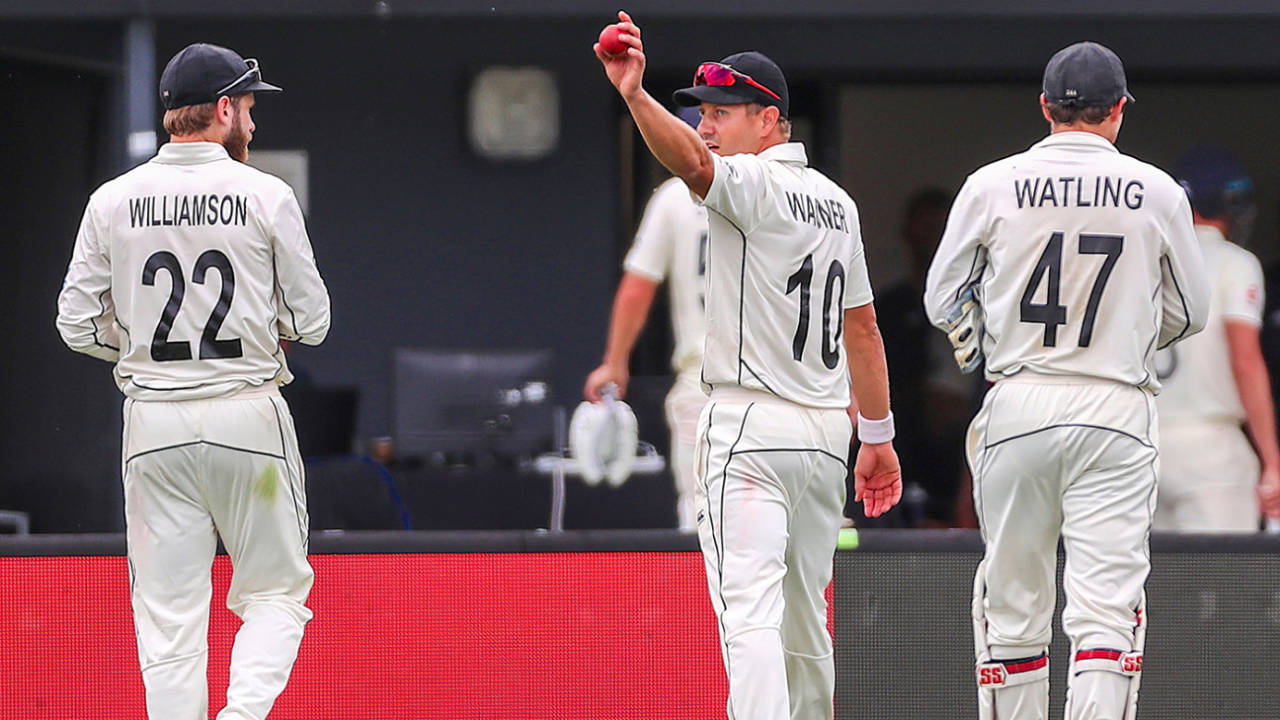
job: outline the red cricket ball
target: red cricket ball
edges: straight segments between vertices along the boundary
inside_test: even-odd
[[[615,24],[607,26],[603,29],[599,37],[599,43],[601,48],[606,54],[613,55],[620,55],[625,53],[630,46],[622,40],[620,36],[624,34],[620,26]]]

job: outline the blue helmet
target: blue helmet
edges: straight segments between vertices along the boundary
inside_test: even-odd
[[[1193,209],[1203,217],[1211,219],[1226,219],[1231,223],[1231,239],[1237,242],[1245,241],[1251,231],[1256,212],[1253,184],[1236,156],[1228,150],[1201,145],[1188,151],[1177,161],[1174,176],[1187,192]]]

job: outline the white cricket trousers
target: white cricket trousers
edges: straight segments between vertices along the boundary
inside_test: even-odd
[[[225,398],[171,402],[124,401],[123,477],[132,603],[149,720],[208,720],[207,643],[212,563],[220,536],[234,568],[226,606],[244,621],[234,640],[226,705],[217,720],[263,720],[287,683],[310,611],[304,604],[314,579],[307,558],[308,523],[302,466],[291,415],[274,385]]]
[[[1065,548],[1063,627],[1075,650],[1098,649],[1133,652],[1140,605],[1149,568],[1148,538],[1156,499],[1158,425],[1153,395],[1139,388],[1112,382],[1023,374],[999,381],[988,393],[969,430],[967,452],[974,479],[975,506],[986,547],[977,587],[985,586],[986,648],[977,647],[979,658],[986,649],[994,660],[1035,658],[1049,646],[1056,593],[1055,573],[1059,535]],[[1071,718],[1123,718],[1130,678],[1109,672],[1069,673],[1069,691],[1073,697]],[[1006,720],[1043,717],[1048,709],[1048,675],[1042,682],[995,691],[1011,703],[997,703],[995,718]]]
[[[1162,422],[1160,428],[1161,473],[1154,529],[1165,531],[1233,533],[1250,533],[1259,531],[1261,512],[1256,490],[1260,472],[1260,462],[1248,438],[1237,421],[1223,419],[1192,422]]]
[[[665,412],[671,438],[670,446],[671,466],[677,497],[677,512],[678,528],[685,531],[696,531],[697,493],[698,482],[694,470],[694,449],[701,412],[707,401],[707,395],[700,386],[700,366],[696,370],[679,373],[665,400]]]
[[[697,527],[729,685],[728,716],[731,720],[832,719],[835,672],[832,641],[827,629],[827,606],[824,593],[832,578],[833,558],[842,516],[852,423],[844,410],[805,408],[768,394],[735,388],[716,388],[701,415],[696,453],[696,472],[701,494]]]

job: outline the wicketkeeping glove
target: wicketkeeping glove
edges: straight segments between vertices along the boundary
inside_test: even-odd
[[[966,374],[975,371],[981,364],[983,355],[980,343],[982,331],[982,322],[980,314],[980,306],[974,296],[973,289],[968,288],[953,307],[944,320],[944,328],[953,347],[955,359],[961,371]]]

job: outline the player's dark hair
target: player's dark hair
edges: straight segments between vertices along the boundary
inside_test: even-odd
[[[213,123],[217,104],[217,102],[185,106],[166,111],[163,120],[163,126],[166,132],[172,136],[183,136],[195,134],[204,131]],[[238,111],[240,96],[229,96],[232,107]]]
[[[1105,121],[1110,114],[1114,106],[1067,106],[1049,103],[1048,108],[1050,116],[1055,123],[1062,124],[1075,124],[1081,122],[1086,124],[1097,125]]]

